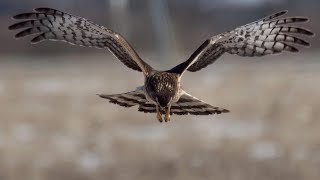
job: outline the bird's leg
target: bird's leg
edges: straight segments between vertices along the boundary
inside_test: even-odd
[[[165,122],[171,121],[170,120],[170,111],[171,105],[167,105],[169,106],[165,107],[165,118],[164,116]]]
[[[159,109],[159,107],[157,104],[156,107],[157,118],[161,124],[163,122],[162,115]]]

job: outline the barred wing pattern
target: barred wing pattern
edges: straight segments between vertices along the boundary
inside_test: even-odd
[[[171,114],[184,115],[190,114],[195,115],[202,115],[217,114],[230,112],[227,110],[222,108],[214,107],[184,92],[180,98],[178,102],[171,104]],[[139,105],[138,111],[146,113],[156,113],[156,105],[148,101],[145,96],[142,90],[138,89],[138,90],[120,94],[107,95],[101,94],[97,94],[102,98],[108,99],[112,103],[117,104],[124,107],[131,107],[137,105]],[[166,114],[162,109],[161,112],[162,114]]]
[[[139,71],[143,71],[146,75],[152,68],[141,59],[135,51],[122,36],[102,26],[95,24],[89,20],[53,9],[47,8],[36,8],[34,12],[19,14],[13,17],[14,19],[22,21],[12,25],[8,28],[11,30],[24,29],[14,36],[18,38],[34,34],[38,35],[31,40],[32,43],[37,43],[44,40],[56,40],[65,41],[74,45],[99,48],[108,49],[123,63],[130,68]]]
[[[240,56],[246,56],[250,57],[255,56],[260,56],[279,53],[284,51],[297,52],[299,51],[294,45],[310,46],[310,44],[304,40],[296,36],[297,35],[313,36],[315,34],[307,29],[295,26],[291,26],[292,23],[298,23],[307,22],[309,19],[302,17],[293,17],[279,18],[287,13],[287,11],[281,11],[257,21],[237,28],[231,31],[214,36],[208,40],[205,41],[190,57],[185,63],[188,63],[187,70],[193,72],[197,71],[211,64],[215,61],[225,52],[232,54],[236,54]]]
[[[190,95],[184,92],[183,93],[178,102],[172,104],[171,107],[171,114],[184,115],[190,114],[195,115],[204,115],[217,114],[226,113],[230,111],[219,107],[214,107]],[[147,113],[156,113],[156,107],[154,104],[148,103],[144,103],[146,104],[141,104],[139,107],[139,111],[141,111]],[[164,114],[164,111],[161,112]]]
[[[99,94],[97,95],[101,97],[102,98],[104,98],[109,100],[109,102],[125,107],[130,107],[141,104],[144,104],[148,102],[142,90],[137,90],[135,91],[128,92],[126,93],[109,95]]]

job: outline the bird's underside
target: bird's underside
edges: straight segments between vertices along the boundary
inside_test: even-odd
[[[187,60],[167,71],[163,71],[166,76],[159,76],[162,81],[150,81],[151,85],[145,83],[145,87],[161,86],[168,85],[165,78],[177,76],[179,80],[170,82],[179,83],[182,76],[186,70],[193,72],[203,69],[214,62],[225,53],[235,54],[240,56],[253,57],[257,57],[272,54],[277,54],[285,51],[294,52],[298,52],[298,46],[307,46],[311,45],[302,38],[306,36],[312,36],[315,34],[309,30],[294,24],[303,23],[309,20],[304,17],[283,17],[288,11],[280,11],[257,21],[238,27],[233,30],[213,36],[205,41]],[[140,57],[127,41],[119,34],[103,26],[96,24],[89,20],[57,10],[49,8],[37,8],[32,12],[18,14],[12,18],[21,21],[9,26],[9,30],[21,30],[14,36],[18,38],[30,35],[35,35],[31,42],[36,43],[46,40],[55,40],[67,42],[74,45],[107,49],[125,65],[134,70],[142,72],[147,80],[157,71],[140,58]],[[154,93],[151,87],[145,91],[138,90],[122,94],[108,95],[100,95],[100,97],[108,99],[113,103],[128,107],[139,105],[139,111],[147,113],[157,113],[157,117],[162,114],[166,115],[165,120],[170,114],[187,115],[185,114],[200,115],[219,114],[229,111],[225,109],[214,107],[198,99],[191,96],[183,91],[182,93],[177,89],[173,93],[167,89],[161,92]],[[178,101],[171,101],[163,108],[161,97],[166,90],[171,93],[165,95],[174,100],[180,92]],[[153,101],[150,101],[148,94],[154,94]],[[172,84],[168,87],[173,87],[172,85],[179,88],[181,84]]]

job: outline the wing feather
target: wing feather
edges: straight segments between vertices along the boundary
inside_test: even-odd
[[[37,8],[32,12],[24,13],[13,16],[13,19],[21,21],[9,26],[9,30],[15,30],[24,29],[17,33],[15,37],[18,38],[30,35],[37,34],[31,41],[33,43],[37,43],[46,40],[58,40],[67,42],[74,45],[99,48],[108,49],[123,63],[130,68],[139,71],[143,71],[146,75],[153,69],[140,58],[136,52],[122,36],[109,29],[94,23],[84,18],[72,15],[64,12],[49,8]]]
[[[240,56],[247,56],[249,57],[280,53],[284,51],[296,52],[300,51],[293,45],[310,46],[310,43],[296,36],[298,35],[307,36],[312,36],[315,34],[307,29],[301,27],[293,26],[290,24],[307,22],[309,18],[301,17],[293,17],[279,18],[287,13],[287,11],[280,11],[280,12],[273,14],[262,19],[237,28],[233,30],[211,37],[208,41],[211,42],[194,52],[186,62],[189,62],[188,71],[195,72],[215,62],[223,53],[227,52],[231,54],[236,54]]]

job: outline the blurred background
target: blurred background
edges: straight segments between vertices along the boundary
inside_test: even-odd
[[[9,32],[6,27],[15,22],[9,17],[15,14],[32,10],[36,7],[51,7],[90,19],[123,35],[132,45],[144,60],[158,69],[168,69],[187,59],[202,42],[211,36],[259,19],[265,16],[284,9],[289,10],[289,15],[308,16],[312,21],[303,25],[318,34],[320,30],[319,15],[320,0],[164,0],[160,1],[134,0],[54,0],[0,0],[0,36],[1,40],[0,51],[0,180],[57,180],[71,179],[83,180],[170,179],[181,180],[206,179],[233,180],[318,180],[320,176],[320,67],[319,38],[306,39],[312,43],[312,48],[302,48],[299,54],[284,53],[280,55],[257,58],[246,58],[225,54],[214,64],[196,73],[186,73],[182,82],[185,90],[191,94],[213,105],[229,109],[231,113],[221,115],[203,116],[173,116],[170,123],[159,124],[154,114],[144,114],[137,111],[137,106],[128,109],[109,103],[103,99],[98,98],[95,94],[100,93],[112,94],[130,91],[143,84],[142,74],[127,68],[107,51],[73,46],[60,42],[47,42],[31,45],[28,38],[17,40],[13,38],[15,32]]]

